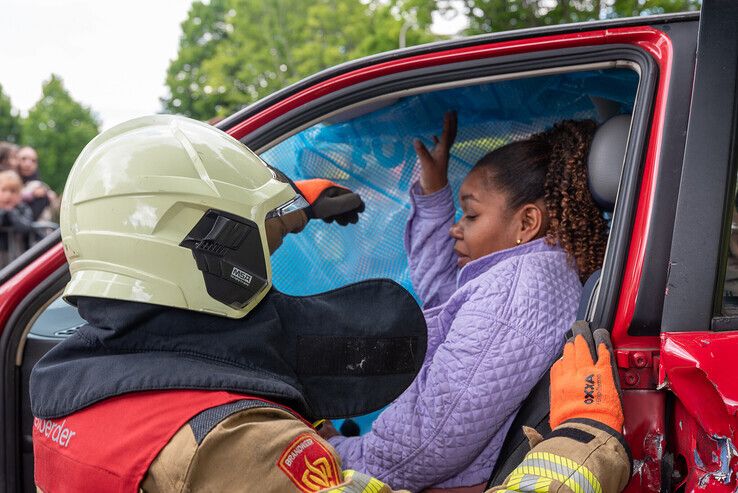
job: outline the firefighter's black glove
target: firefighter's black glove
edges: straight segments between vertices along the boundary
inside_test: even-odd
[[[321,219],[329,223],[335,221],[342,226],[358,222],[359,214],[365,210],[364,202],[358,194],[327,179],[307,179],[293,182],[301,194],[311,206],[308,212],[308,217]]]

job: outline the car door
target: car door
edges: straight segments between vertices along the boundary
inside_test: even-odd
[[[466,77],[479,76],[485,72],[475,62],[509,74],[526,68],[526,61],[538,68],[545,66],[565,67],[573,49],[580,56],[623,56],[610,51],[624,45],[644,47],[646,55],[640,68],[642,79],[630,135],[606,260],[598,286],[594,290],[587,316],[594,325],[611,328],[624,388],[624,402],[627,422],[626,432],[637,466],[629,491],[660,491],[662,486],[667,404],[667,394],[657,388],[659,341],[664,290],[653,286],[665,286],[668,269],[668,256],[688,118],[696,39],[697,18],[680,16],[661,24],[637,25],[611,24],[607,30],[579,32],[587,41],[563,32],[537,39],[525,38],[525,49],[515,41],[482,42],[466,40],[459,42],[455,49],[429,53],[421,49],[400,60],[377,58],[377,65],[338,68],[333,77],[315,80],[313,85],[274,96],[273,104],[262,113],[258,107],[248,109],[224,123],[233,125],[234,135],[257,150],[269,153],[285,134],[312,124],[319,117],[317,109],[327,114],[355,104],[351,89],[366,91],[358,97],[369,98],[393,89],[406,90],[419,83],[429,84],[456,76],[463,70]],[[528,398],[523,410],[543,406],[544,423],[547,409],[547,393],[543,391],[543,399]],[[518,451],[525,451],[524,439],[514,428],[510,435],[517,437]],[[541,416],[540,410],[526,414],[529,418]],[[549,42],[554,43],[558,51],[553,55]],[[518,460],[512,456],[510,469]],[[619,34],[636,38],[618,38]],[[591,62],[599,58],[583,58]]]
[[[625,390],[626,434],[637,463],[630,491],[659,491],[665,458],[663,451],[668,394],[656,388],[662,311],[672,240],[672,232],[689,111],[698,18],[696,14],[687,14],[534,29],[444,42],[379,55],[329,69],[281,91],[220,122],[218,126],[264,156],[303,131],[331,119],[350,119],[402,97],[477,83],[595,69],[625,67],[638,73],[639,80],[606,259],[586,315],[595,325],[611,328]],[[31,422],[27,392],[30,369],[43,353],[74,330],[74,316],[62,321],[61,315],[50,316],[68,275],[58,234],[47,239],[0,273],[0,352],[2,359],[0,434],[0,487],[6,491],[33,490]],[[347,185],[363,185],[360,173]],[[336,275],[330,280],[339,284],[348,280]],[[399,216],[386,223],[396,228]]]

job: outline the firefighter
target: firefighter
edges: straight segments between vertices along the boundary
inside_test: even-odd
[[[316,296],[291,297],[272,288],[270,256],[287,233],[300,231],[312,217],[345,225],[356,221],[364,205],[357,195],[326,180],[290,181],[234,139],[208,125],[185,118],[161,115],[136,119],[103,132],[84,149],[72,169],[63,195],[61,217],[62,240],[71,275],[63,298],[76,306],[87,324],[41,359],[32,372],[31,381],[36,486],[42,492],[127,491],[346,491],[392,491],[378,480],[342,469],[334,449],[318,435],[314,425],[318,418],[352,416],[376,410],[394,399],[410,384],[425,357],[426,329],[422,312],[406,289],[389,280],[366,281]],[[543,441],[529,431],[533,451],[502,487],[522,491],[532,483],[541,488],[563,487],[578,491],[617,491],[625,485],[629,463],[622,438],[622,415],[605,337],[600,336],[596,363],[590,353],[591,335],[581,327],[552,372],[552,434]]]

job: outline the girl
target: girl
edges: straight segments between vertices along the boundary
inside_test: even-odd
[[[406,244],[413,283],[424,304],[428,333],[428,347],[424,365],[413,384],[378,417],[368,435],[350,438],[334,436],[329,439],[343,458],[343,467],[369,473],[396,489],[482,492],[517,409],[560,351],[564,334],[574,320],[582,283],[601,264],[606,244],[606,225],[590,194],[587,183],[586,154],[596,124],[590,121],[565,121],[544,132],[494,150],[482,158],[466,177],[458,194],[464,216],[454,224],[455,208],[447,177],[449,152],[456,135],[456,113],[446,114],[442,136],[430,152],[419,140],[414,143],[420,164],[420,179],[411,190],[413,209],[406,230]]]

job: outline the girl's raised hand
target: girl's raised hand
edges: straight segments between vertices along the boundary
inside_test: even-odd
[[[425,145],[418,139],[415,139],[413,143],[421,167],[420,180],[420,185],[423,194],[431,194],[441,189],[447,185],[448,181],[447,176],[450,150],[455,140],[457,132],[457,115],[456,111],[449,111],[444,116],[444,120],[443,131],[440,139],[434,135],[433,140],[435,144],[432,150],[429,151]]]

